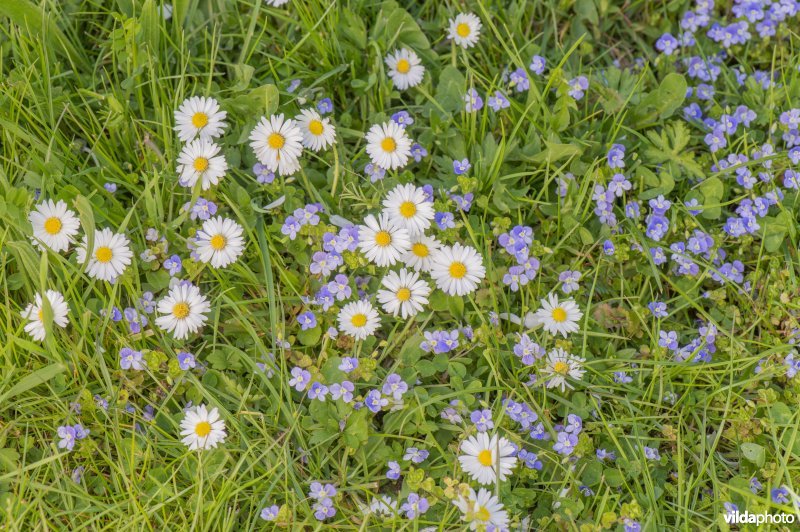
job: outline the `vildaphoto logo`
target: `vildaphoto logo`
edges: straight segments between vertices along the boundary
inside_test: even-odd
[[[736,510],[727,512],[724,517],[727,524],[754,524],[758,525],[767,524],[791,524],[795,522],[795,514],[783,513],[772,514],[766,513],[751,513],[747,511],[741,512]]]

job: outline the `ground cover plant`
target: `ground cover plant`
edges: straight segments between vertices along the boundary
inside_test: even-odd
[[[139,0],[19,0],[0,3],[0,291],[0,522],[4,529],[181,530],[653,530],[731,528],[725,518],[740,512],[799,517],[798,427],[799,357],[798,192],[800,185],[800,2],[781,1],[467,1]]]

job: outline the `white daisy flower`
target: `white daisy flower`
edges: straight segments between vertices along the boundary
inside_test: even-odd
[[[67,204],[63,201],[54,202],[49,199],[36,206],[35,210],[31,211],[28,217],[33,229],[33,241],[35,245],[43,249],[47,247],[56,252],[66,251],[74,239],[80,228],[80,222],[75,213],[67,208]]]
[[[373,498],[369,505],[364,505],[362,508],[363,515],[367,516],[373,514],[384,516],[392,516],[397,515],[397,508],[398,504],[397,501],[391,498],[387,495],[380,495]]]
[[[515,466],[517,460],[514,454],[516,448],[505,438],[494,435],[490,437],[487,433],[481,432],[468,438],[462,442],[460,449],[463,454],[458,459],[464,471],[480,484],[486,485],[505,480]]]
[[[323,118],[315,109],[304,109],[295,119],[302,134],[302,142],[303,146],[315,152],[325,149],[335,143],[335,137],[336,133],[335,128],[330,122],[330,118]]]
[[[234,221],[219,216],[205,221],[201,230],[197,231],[195,242],[195,251],[200,261],[205,263],[209,263],[215,268],[222,268],[234,263],[242,253],[244,248],[243,227]]]
[[[90,277],[106,281],[112,281],[122,274],[130,263],[133,255],[128,238],[122,234],[114,233],[109,227],[95,232],[92,255],[87,258],[88,237],[84,235],[81,244],[77,249],[77,260],[80,265],[89,262],[85,270]]]
[[[388,69],[388,73],[395,87],[400,90],[404,90],[417,85],[422,81],[424,75],[425,69],[416,53],[406,48],[402,48],[387,55],[385,59],[385,63]]]
[[[562,348],[558,347],[551,350],[548,354],[547,365],[543,368],[543,372],[550,378],[546,381],[546,388],[552,388],[559,387],[563,393],[567,388],[572,389],[574,388],[565,381],[567,376],[579,381],[586,371],[583,368],[584,359],[571,354],[565,351]]]
[[[366,150],[374,164],[385,170],[392,170],[404,167],[408,162],[411,152],[411,141],[404,128],[392,121],[386,123],[373,125],[365,136],[367,143]]]
[[[217,185],[226,172],[228,165],[224,155],[220,154],[220,147],[209,139],[199,138],[187,144],[183,147],[178,159],[177,172],[180,176],[179,185],[192,188],[200,179],[202,190],[207,190],[213,185]]]
[[[462,496],[452,502],[463,514],[462,519],[469,524],[470,530],[484,530],[491,526],[498,530],[506,530],[508,527],[508,514],[503,505],[496,496],[484,488],[480,488],[477,494],[474,489],[470,488],[466,497]]]
[[[534,319],[537,325],[539,324],[543,325],[545,330],[554,335],[559,334],[566,338],[569,333],[577,332],[580,328],[577,322],[582,318],[583,314],[574,301],[571,298],[560,303],[557,294],[551,293],[547,299],[541,299],[542,307],[535,312]]]
[[[277,171],[281,175],[290,175],[300,169],[299,158],[302,153],[302,142],[303,136],[295,121],[291,119],[284,119],[284,114],[270,116],[269,120],[264,116],[250,134],[251,146],[256,156],[262,164],[266,166],[273,172]]]
[[[428,303],[428,299],[431,289],[427,282],[419,278],[418,272],[410,272],[403,267],[399,272],[391,271],[382,279],[381,283],[386,289],[378,290],[377,299],[382,304],[384,311],[396,317],[399,313],[403,319],[416,315]]]
[[[481,20],[477,16],[472,13],[460,13],[454,19],[450,19],[449,24],[448,38],[453,40],[456,44],[466,49],[475,45],[478,40],[482,26]]]
[[[435,214],[433,204],[427,200],[424,190],[409,183],[402,185],[397,185],[388,193],[382,204],[384,208],[383,212],[394,222],[407,230],[411,236],[422,233],[430,227]]]
[[[474,248],[456,243],[452,246],[443,246],[433,255],[430,273],[439,289],[452,296],[463,296],[476,290],[480,282],[485,276],[486,271],[482,263],[482,257]]]
[[[199,135],[201,139],[209,140],[220,136],[227,125],[225,121],[226,111],[220,111],[218,102],[214,98],[192,97],[185,100],[174,114],[176,125],[174,129],[178,134],[181,141],[186,142],[190,141]]]
[[[202,450],[216,448],[218,444],[223,443],[227,436],[225,422],[221,419],[217,408],[213,407],[209,412],[205,404],[201,404],[196,407],[187,410],[183,419],[180,424],[180,435],[183,436],[182,442],[191,450]]]
[[[266,4],[270,6],[277,7],[283,6],[289,2],[289,0],[265,0]]]
[[[34,299],[34,303],[29,303],[21,315],[24,319],[31,320],[24,326],[24,330],[36,341],[44,341],[46,333],[45,319],[43,305],[43,300],[41,294],[37,293]],[[67,326],[69,309],[62,294],[54,290],[47,290],[45,293],[49,303],[52,313],[52,323],[63,328]]]
[[[190,333],[194,333],[200,330],[208,319],[207,314],[210,310],[210,304],[205,296],[201,294],[199,288],[188,282],[181,282],[171,288],[167,296],[160,300],[157,306],[157,312],[163,315],[156,318],[156,323],[160,328],[169,332],[178,340],[186,339]]]
[[[432,258],[442,245],[434,238],[420,234],[411,237],[411,249],[400,259],[405,265],[417,271],[428,272],[432,266]]]
[[[363,340],[374,333],[380,324],[380,320],[377,312],[368,301],[362,300],[350,302],[341,309],[338,315],[339,330],[358,340]]]
[[[391,221],[384,213],[377,218],[373,215],[368,215],[364,220],[364,225],[358,225],[358,246],[367,258],[379,266],[384,267],[393,265],[409,251],[411,244],[409,234],[407,230]]]

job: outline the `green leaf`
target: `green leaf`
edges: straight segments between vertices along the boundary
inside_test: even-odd
[[[745,442],[740,445],[740,449],[744,457],[749,461],[760,467],[764,465],[766,457],[765,449],[762,446],[755,443]]]
[[[43,367],[29,374],[21,379],[6,392],[0,395],[0,402],[8,400],[52,379],[56,376],[65,371],[66,367],[63,364],[55,363],[48,366]]]
[[[658,88],[646,95],[634,109],[631,117],[634,124],[639,128],[646,127],[653,124],[659,119],[663,120],[670,117],[683,103],[686,96],[687,84],[685,79],[682,75],[675,73],[670,73],[663,79]]]
[[[369,424],[367,418],[368,409],[362,409],[352,413],[347,419],[344,434],[344,441],[347,446],[353,448],[357,448],[365,444],[369,437]]]

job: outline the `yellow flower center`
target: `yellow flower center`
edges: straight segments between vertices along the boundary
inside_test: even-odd
[[[198,112],[193,115],[191,120],[194,127],[200,129],[208,124],[208,116],[202,112]]]
[[[396,67],[396,69],[398,73],[405,74],[409,72],[411,66],[408,60],[406,59],[401,59],[397,62]]]
[[[483,450],[479,452],[478,457],[477,457],[480,464],[487,467],[493,465],[492,452],[491,450]]]
[[[183,319],[187,317],[190,313],[190,309],[189,305],[185,302],[179,302],[174,305],[172,311],[174,317],[178,319]]]
[[[552,310],[552,319],[556,322],[562,322],[566,321],[567,317],[567,313],[562,307],[557,307]]]
[[[414,216],[417,211],[417,207],[413,202],[409,201],[405,201],[400,205],[399,210],[400,214],[405,218],[410,218]]]
[[[37,314],[38,318],[39,321],[43,321],[44,316],[43,311],[43,309],[40,309]]]
[[[411,292],[408,288],[404,287],[398,290],[396,294],[397,299],[404,302],[409,300],[411,297]]]
[[[486,507],[480,506],[478,510],[474,514],[477,519],[481,521],[485,522],[489,520],[491,516],[489,511]]]
[[[209,166],[209,162],[207,158],[203,157],[199,157],[194,160],[193,167],[198,172],[203,172],[207,170]]]
[[[466,276],[467,271],[466,267],[463,263],[459,262],[454,262],[450,265],[449,270],[450,276],[456,279],[461,279]]]
[[[102,247],[97,248],[95,252],[95,257],[98,262],[103,263],[107,263],[111,260],[113,256],[113,252],[109,247],[105,246],[100,246]]]
[[[44,223],[44,229],[47,233],[51,235],[55,235],[59,233],[62,227],[62,221],[57,217],[51,217],[46,219]]]
[[[391,244],[392,238],[389,232],[385,231],[379,231],[375,236],[375,243],[381,247],[385,247]]]
[[[429,250],[427,245],[422,243],[415,243],[412,247],[412,251],[414,255],[420,258],[424,258],[430,255]]]
[[[563,361],[557,361],[553,366],[553,371],[562,375],[567,375],[570,368],[569,364]]]
[[[367,315],[360,313],[352,316],[351,320],[351,324],[355,327],[361,328],[365,326],[367,322]]]
[[[322,122],[318,120],[314,119],[309,122],[308,127],[310,133],[316,136],[322,135],[324,128]]]
[[[465,38],[469,36],[471,32],[470,26],[466,23],[459,23],[456,28],[456,32],[460,37]]]
[[[219,251],[223,249],[226,245],[227,241],[225,237],[221,235],[217,234],[212,237],[209,242],[211,247],[215,250]]]
[[[395,140],[391,137],[385,137],[381,142],[381,147],[383,151],[391,153],[395,151],[397,146]]]
[[[197,424],[195,428],[195,432],[198,437],[204,437],[210,434],[212,428],[210,423],[206,421],[202,421]]]
[[[281,134],[277,133],[271,133],[267,140],[269,146],[274,149],[279,150],[284,146],[285,142],[285,138]]]

